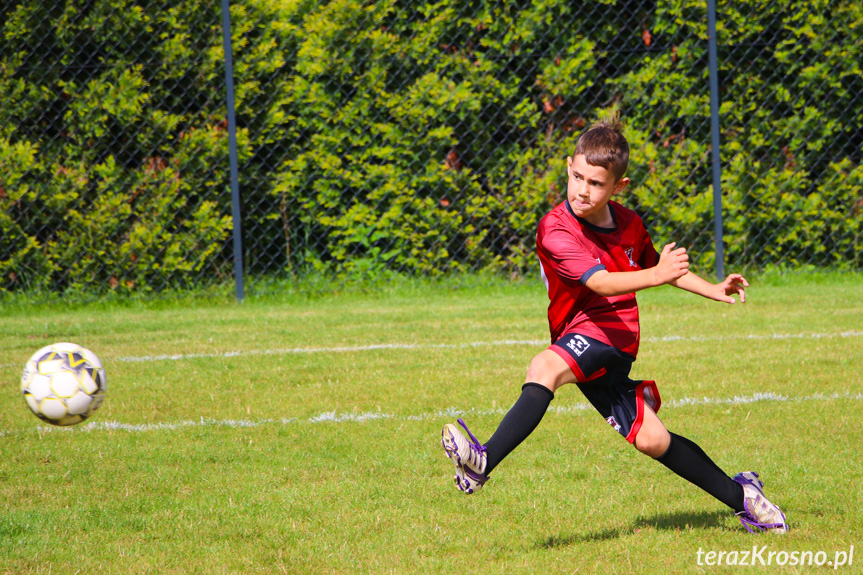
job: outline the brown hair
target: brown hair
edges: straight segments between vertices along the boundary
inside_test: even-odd
[[[616,114],[608,118],[598,121],[578,139],[573,156],[584,154],[587,164],[602,167],[609,171],[617,181],[623,177],[627,169],[629,157],[629,148],[628,143],[622,132],[623,127],[620,117]]]

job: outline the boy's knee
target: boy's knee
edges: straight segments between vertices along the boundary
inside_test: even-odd
[[[546,350],[533,358],[528,366],[526,380],[528,382],[533,382],[544,386],[553,392],[563,383],[565,373],[570,371],[565,363],[556,353]]]
[[[534,381],[538,379],[542,379],[544,375],[548,372],[548,362],[543,356],[543,354],[539,354],[532,359],[527,370],[527,379]]]
[[[642,427],[635,439],[634,445],[637,450],[655,459],[661,457],[667,450],[670,444],[671,437],[668,431],[663,427],[646,429]]]

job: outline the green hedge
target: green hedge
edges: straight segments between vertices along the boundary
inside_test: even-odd
[[[202,274],[218,277],[231,270],[213,256],[221,250],[230,228],[230,206],[224,195],[227,142],[222,113],[214,113],[225,104],[217,76],[223,73],[219,28],[213,28],[213,15],[206,2],[183,2],[172,8],[147,8],[127,0],[100,1],[91,3],[37,2],[2,8],[0,87],[0,252],[0,286],[7,289],[147,291],[194,284]]]
[[[578,132],[601,115],[617,108],[626,120],[632,148],[631,187],[623,201],[641,211],[658,243],[674,240],[691,247],[701,269],[713,268],[712,203],[706,12],[704,1],[600,1],[587,6],[556,0],[525,2],[399,2],[234,0],[232,11],[245,237],[248,267],[254,275],[305,272],[445,274],[469,269],[535,274],[534,236],[537,219],[564,196],[564,161]],[[218,280],[230,272],[230,225],[220,16],[217,5],[194,0],[160,4],[119,0],[102,0],[88,4],[39,2],[2,9],[0,100],[0,285],[7,289],[151,289]],[[724,213],[728,264],[752,268],[808,265],[860,269],[863,90],[863,8],[854,1],[733,2],[720,5],[719,24]]]
[[[860,246],[863,239],[863,96],[863,45],[859,40],[863,31],[863,6],[854,1],[733,2],[719,4],[718,25],[720,73],[723,207],[726,261],[749,268],[818,266],[861,270]],[[645,59],[645,63],[615,81],[625,102],[636,95],[625,107],[631,126],[647,126],[635,133],[637,165],[631,177],[640,185],[635,191],[660,234],[669,238],[686,237],[702,255],[702,265],[713,265],[710,157],[708,118],[707,34],[702,1],[681,0],[666,3],[656,12],[655,29],[664,43],[674,48]]]
[[[588,8],[561,1],[498,3],[470,2],[411,3],[341,0],[320,6],[298,3],[281,15],[271,37],[283,48],[284,67],[267,83],[269,107],[280,110],[290,127],[275,125],[287,152],[281,165],[261,164],[258,194],[275,194],[283,207],[279,230],[289,230],[287,245],[307,246],[288,266],[314,262],[320,269],[395,268],[431,275],[470,267],[534,274],[533,239],[537,219],[563,196],[565,155],[571,151],[574,134],[612,108],[620,110],[628,122],[633,151],[631,191],[625,201],[643,213],[658,242],[675,240],[692,248],[700,268],[712,271],[714,263],[706,12],[705,2],[677,0],[651,9],[651,3],[605,1]],[[731,265],[749,267],[816,265],[860,269],[863,84],[861,79],[863,8],[853,1],[739,2],[720,6],[719,22],[723,179],[726,256]],[[248,125],[254,125],[260,108],[252,97],[240,107]],[[252,21],[268,20],[263,3]],[[269,134],[270,125],[252,131]]]

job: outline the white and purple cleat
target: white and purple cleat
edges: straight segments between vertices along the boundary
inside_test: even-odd
[[[472,494],[481,488],[488,479],[485,470],[487,461],[486,456],[486,449],[469,430],[463,420],[459,417],[458,422],[469,436],[470,440],[464,436],[457,426],[453,424],[446,424],[442,431],[442,444],[448,458],[452,460],[455,466],[455,481],[457,488],[467,494]]]
[[[736,474],[732,479],[743,487],[745,511],[739,512],[737,515],[746,529],[752,533],[766,531],[776,533],[786,533],[789,528],[784,514],[779,507],[769,501],[763,493],[763,484],[757,473],[749,471]]]

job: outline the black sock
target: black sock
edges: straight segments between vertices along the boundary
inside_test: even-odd
[[[656,460],[678,475],[699,487],[737,512],[743,511],[743,489],[741,485],[735,482],[722,471],[697,444],[684,437],[671,433],[671,440],[668,450]]]
[[[543,417],[554,395],[552,391],[538,383],[526,383],[522,388],[522,393],[514,405],[506,414],[493,435],[485,445],[486,449],[487,463],[485,473],[489,475],[490,471],[532,433]]]

